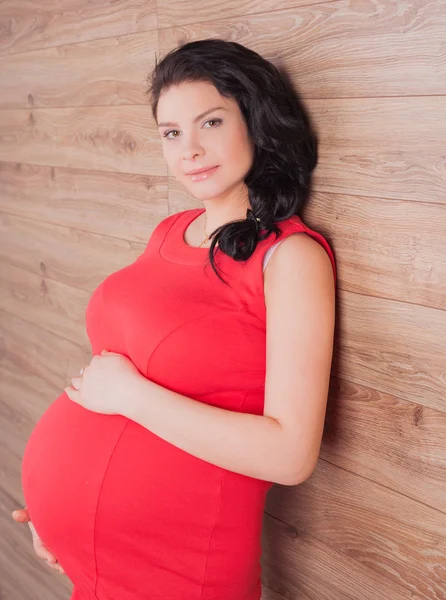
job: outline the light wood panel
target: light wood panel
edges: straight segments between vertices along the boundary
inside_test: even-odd
[[[100,171],[17,163],[0,163],[0,212],[32,221],[28,226],[30,230],[28,237],[33,238],[38,229],[36,223],[40,222],[71,228],[73,236],[79,230],[139,243],[146,244],[156,224],[168,216],[167,195],[167,178],[163,175],[145,175]],[[129,249],[132,253],[140,248],[131,244]]]
[[[70,597],[73,586],[68,578],[47,566],[45,561],[36,556],[33,548],[31,532],[27,524],[18,524],[10,516],[13,510],[17,508],[19,498],[11,496],[2,487],[0,489],[0,521],[2,534],[0,538],[1,571],[0,588],[0,599],[5,600],[65,600]]]
[[[319,192],[315,192],[302,214],[304,221],[336,242],[337,265],[341,273],[342,289],[366,295],[402,301],[442,310],[446,309],[446,204],[427,201],[411,201]]]
[[[404,597],[414,596],[428,600],[442,600],[446,595],[446,515],[412,499],[354,474],[320,460],[312,477],[299,487],[274,486],[268,497],[266,512],[270,518],[285,522],[291,535],[290,544],[300,552],[301,537],[310,542],[313,538],[321,542],[321,548],[326,545],[374,572],[381,579],[385,587],[386,580],[406,589]],[[357,597],[363,597],[363,581],[351,582],[356,588]],[[295,575],[299,581],[299,568]]]
[[[2,31],[0,49],[1,54],[9,54],[66,44],[72,44],[94,39],[111,37],[157,28],[156,0],[101,0],[101,2],[92,2],[88,0],[44,0],[37,3],[32,0],[1,0],[0,23]]]
[[[2,91],[0,98],[0,108],[9,108],[82,106],[136,104],[146,104],[147,100],[144,94],[147,75],[155,65],[155,56],[157,49],[157,30],[151,30],[146,32],[99,39],[77,44],[66,44],[44,49],[10,55],[0,56],[0,87]]]
[[[209,0],[199,12],[195,1],[189,0],[178,2],[158,0],[160,52],[162,56],[177,44],[204,38],[217,37],[246,45],[288,71],[303,98],[336,98],[379,97],[446,94],[446,57],[444,50],[446,15],[444,0],[413,0],[406,2],[391,0],[378,0],[371,2],[356,2],[349,0],[319,2],[314,0],[288,1],[256,0],[244,2],[242,11],[238,2],[230,1],[223,4],[215,0]],[[381,117],[377,114],[376,118],[381,128]],[[412,120],[409,129],[416,125]]]
[[[444,399],[446,382],[444,378],[446,333],[446,315],[445,311],[369,296],[345,292],[339,298],[338,323],[336,329],[337,342],[334,360],[334,369],[338,376],[353,382],[373,387],[382,392],[387,392],[416,403],[442,411],[446,410]]]
[[[223,4],[215,0],[211,0],[200,6],[200,12],[197,11],[197,5],[194,6],[190,0],[174,3],[169,3],[168,0],[157,0],[158,24],[159,29],[169,28],[179,24],[198,23],[205,26],[207,22],[215,20],[216,16],[239,20],[243,15],[261,13],[270,13],[275,10],[283,12],[287,9],[292,8],[295,13],[305,10],[306,5],[318,4],[318,0],[279,0],[276,2],[273,0],[247,0],[243,5],[243,12],[241,9],[240,4],[231,0]],[[328,0],[328,3],[334,0]]]
[[[325,430],[320,455],[322,459],[380,484],[443,512],[446,512],[446,481],[444,475],[446,468],[446,412],[433,409],[357,384],[336,376],[331,378]]]
[[[148,107],[141,105],[136,106],[126,105],[122,106],[37,109],[14,109],[0,111],[0,136],[4,142],[0,145],[0,160],[41,165],[156,175],[166,175],[166,165],[162,155],[161,142],[155,125],[150,117]]]
[[[382,576],[353,558],[325,544],[303,530],[298,532],[294,526],[282,520],[271,517],[266,513],[263,523],[262,545],[266,561],[262,556],[263,578],[266,586],[274,590],[286,598],[316,600],[385,600],[405,600],[409,597],[413,600],[422,600],[416,592],[409,596],[406,588]],[[376,557],[374,561],[379,561],[381,557]]]
[[[5,0],[0,9],[0,256],[0,380],[0,483],[1,553],[6,556],[0,568],[0,597],[16,600],[55,600],[69,597],[71,586],[67,578],[48,568],[33,554],[28,527],[14,523],[9,514],[24,502],[20,487],[21,455],[34,424],[91,354],[85,323],[85,309],[93,289],[103,278],[133,261],[142,252],[156,224],[167,215],[203,204],[190,197],[169,175],[145,94],[147,76],[158,58],[180,42],[215,36],[244,43],[289,72],[309,111],[319,135],[319,160],[310,201],[303,214],[305,222],[326,236],[335,253],[338,269],[337,329],[330,394],[320,460],[313,476],[301,486],[274,486],[269,495],[264,519],[262,600],[443,600],[445,596],[446,388],[444,358],[446,354],[445,137],[446,56],[444,52],[446,13],[443,0],[378,1],[250,0],[241,4],[122,0],[93,3],[86,0],[46,0],[40,3]]]

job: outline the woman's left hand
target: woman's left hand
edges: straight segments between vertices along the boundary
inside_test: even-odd
[[[113,415],[117,414],[125,415],[129,405],[132,401],[132,392],[135,388],[138,380],[143,376],[129,359],[123,355],[102,349],[101,355],[94,356],[88,366],[84,368],[83,375],[71,378],[72,384],[64,389],[70,399],[89,410],[99,413]]]

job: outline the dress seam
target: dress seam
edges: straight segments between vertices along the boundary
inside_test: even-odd
[[[236,309],[224,310],[220,310],[204,315],[200,315],[180,324],[174,329],[168,332],[157,344],[153,349],[145,367],[145,373],[147,377],[150,363],[155,353],[159,347],[168,337],[176,332],[184,326],[188,325],[193,322],[198,320],[203,319],[214,316],[220,314],[227,314],[236,313],[246,309],[254,305],[259,302],[264,302],[264,296],[255,300]]]
[[[208,565],[211,545],[217,523],[219,518],[222,501],[222,492],[224,479],[226,475],[226,471],[224,471],[222,475],[219,493],[220,494],[218,507],[217,508],[216,516],[215,520],[209,540],[209,542],[206,560],[204,576],[203,581],[202,588],[199,600],[202,600],[206,582]]]
[[[95,515],[94,519],[93,532],[93,550],[95,566],[95,577],[94,596],[97,600],[98,598],[96,594],[98,582],[98,571],[96,549],[96,524],[99,504],[104,482],[107,474],[107,472],[114,454],[120,440],[123,434],[129,423],[128,419],[118,437],[111,453],[108,460],[101,483],[96,504]]]
[[[190,211],[188,210],[184,210],[186,211],[181,211],[172,215],[168,215],[172,217],[176,215],[176,217],[165,232],[159,245],[158,244],[157,253],[158,255],[161,259],[171,263],[173,262],[168,259],[162,254],[161,250],[166,240],[168,235],[172,228],[178,221],[181,217],[183,215],[184,215]]]

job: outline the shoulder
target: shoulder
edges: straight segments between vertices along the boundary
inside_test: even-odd
[[[291,296],[302,295],[302,289],[307,291],[306,297],[310,297],[315,294],[324,294],[334,292],[335,282],[334,266],[330,255],[322,243],[316,239],[307,231],[303,231],[290,233],[276,248],[269,262],[264,274],[264,286],[266,302],[271,302],[278,298],[279,303],[284,294]]]
[[[170,229],[173,225],[181,216],[191,211],[185,210],[167,216],[163,218],[154,226],[146,244],[142,254],[137,258],[139,259],[141,258],[149,252],[150,252],[151,248],[161,245],[165,237]]]
[[[190,210],[186,210],[178,212],[169,215],[165,217],[160,221],[159,222],[155,228],[156,229],[168,228],[184,215],[193,212]]]
[[[151,239],[159,236],[164,237],[165,235],[177,220],[181,218],[185,214],[190,212],[190,210],[184,210],[167,216],[157,223],[153,230],[151,235]]]

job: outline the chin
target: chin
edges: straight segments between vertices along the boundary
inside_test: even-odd
[[[222,186],[211,185],[213,184],[210,182],[203,181],[199,182],[196,182],[196,184],[188,182],[187,189],[195,198],[205,200],[209,200],[219,196],[226,191],[220,187]]]

